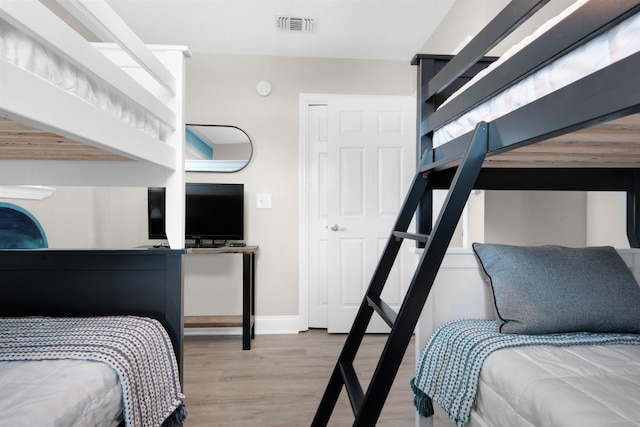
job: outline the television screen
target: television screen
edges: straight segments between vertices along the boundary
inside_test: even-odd
[[[200,246],[203,240],[219,241],[224,240],[244,240],[244,184],[187,183],[185,195],[185,238],[196,240],[195,246]],[[165,188],[151,187],[148,190],[148,213],[149,239],[166,239],[165,228]]]

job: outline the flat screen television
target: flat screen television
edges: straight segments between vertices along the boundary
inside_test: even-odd
[[[185,195],[185,239],[194,241],[191,245],[196,247],[207,246],[214,246],[214,242],[234,240],[244,240],[244,184],[198,183],[187,183]],[[166,239],[165,226],[165,189],[161,187],[149,187],[148,192],[148,239]],[[212,241],[208,244],[204,242]]]

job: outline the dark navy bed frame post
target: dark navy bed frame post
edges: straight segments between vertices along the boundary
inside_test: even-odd
[[[412,59],[411,64],[418,66],[417,79],[419,94],[417,101],[417,158],[419,162],[431,161],[435,159],[427,157],[433,152],[432,133],[428,131],[428,118],[442,103],[446,98],[465,84],[479,72],[498,58],[492,57],[486,57],[481,59],[473,66],[461,74],[456,81],[452,83],[450,87],[442,93],[438,93],[428,99],[423,98],[427,92],[427,83],[449,63],[453,56],[447,55],[418,54]],[[450,181],[448,186],[436,187],[430,187],[420,203],[418,210],[416,226],[417,233],[427,235],[431,233],[433,221],[433,188],[449,189]],[[418,242],[419,247],[424,246],[424,242]]]

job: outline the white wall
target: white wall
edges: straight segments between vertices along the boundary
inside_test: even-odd
[[[474,242],[484,242],[525,245],[537,245],[554,244],[574,247],[608,245],[618,248],[630,248],[626,235],[626,194],[618,192],[512,191],[484,191],[472,192],[468,203],[469,215],[466,231],[470,236],[455,235],[450,247],[469,247]],[[463,228],[460,223],[458,232]]]
[[[52,196],[41,201],[5,198],[0,198],[0,202],[12,203],[29,211],[40,223],[47,237],[49,247],[56,248],[124,248],[147,244],[146,197],[146,188],[75,187],[57,187]]]
[[[300,93],[409,95],[413,93],[416,70],[410,66],[410,57],[405,61],[367,61],[209,55],[195,53],[193,58],[187,62],[187,122],[234,125],[244,129],[254,144],[254,155],[248,167],[238,173],[189,173],[186,180],[205,182],[241,182],[245,184],[247,213],[246,241],[261,247],[257,258],[256,309],[258,316],[298,316],[298,163],[299,123],[298,99]],[[202,314],[207,310],[207,279],[216,286],[225,286],[224,299],[231,302],[218,310],[228,308],[235,304],[239,307],[239,286],[229,287],[229,283],[239,284],[240,257],[228,255],[229,261],[215,260],[213,266],[203,262],[190,261],[186,286],[187,313],[192,310]],[[272,209],[256,209],[256,194],[267,193],[272,195]],[[267,79],[272,85],[272,94],[266,98],[255,93],[256,82]],[[236,264],[235,270],[227,270],[232,258]],[[197,275],[206,279],[196,281],[192,276]]]
[[[626,194],[622,192],[587,192],[587,226],[586,245],[591,246],[609,245],[619,248],[629,248],[629,242],[626,235]]]
[[[411,57],[404,61],[338,60],[239,56],[227,55],[205,55],[196,53],[187,62],[186,123],[235,125],[243,129],[252,140],[255,150],[249,166],[237,173],[187,173],[187,182],[236,182],[246,184],[246,239],[248,243],[261,246],[257,259],[256,310],[258,316],[298,316],[298,143],[299,93],[410,95],[414,93],[416,69],[410,65]],[[42,201],[2,200],[20,205],[34,214],[47,233],[50,247],[68,248],[111,247],[131,247],[147,244],[146,188],[57,188],[53,196]],[[241,257],[236,255],[190,255],[186,257],[185,310],[187,315],[206,314],[235,314],[241,311]],[[270,97],[260,97],[254,88],[259,80],[269,80],[274,88]],[[271,193],[272,209],[256,209],[256,196],[260,193]]]
[[[584,246],[586,242],[586,192],[534,192],[512,191],[485,191],[485,241],[493,243],[525,244],[529,245],[556,244],[571,246]]]

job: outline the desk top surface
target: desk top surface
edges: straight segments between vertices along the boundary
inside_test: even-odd
[[[248,245],[243,247],[234,247],[228,246],[205,248],[207,247],[195,248],[190,248],[190,253],[195,254],[208,254],[231,253],[254,254],[259,252],[259,246],[254,246]]]

